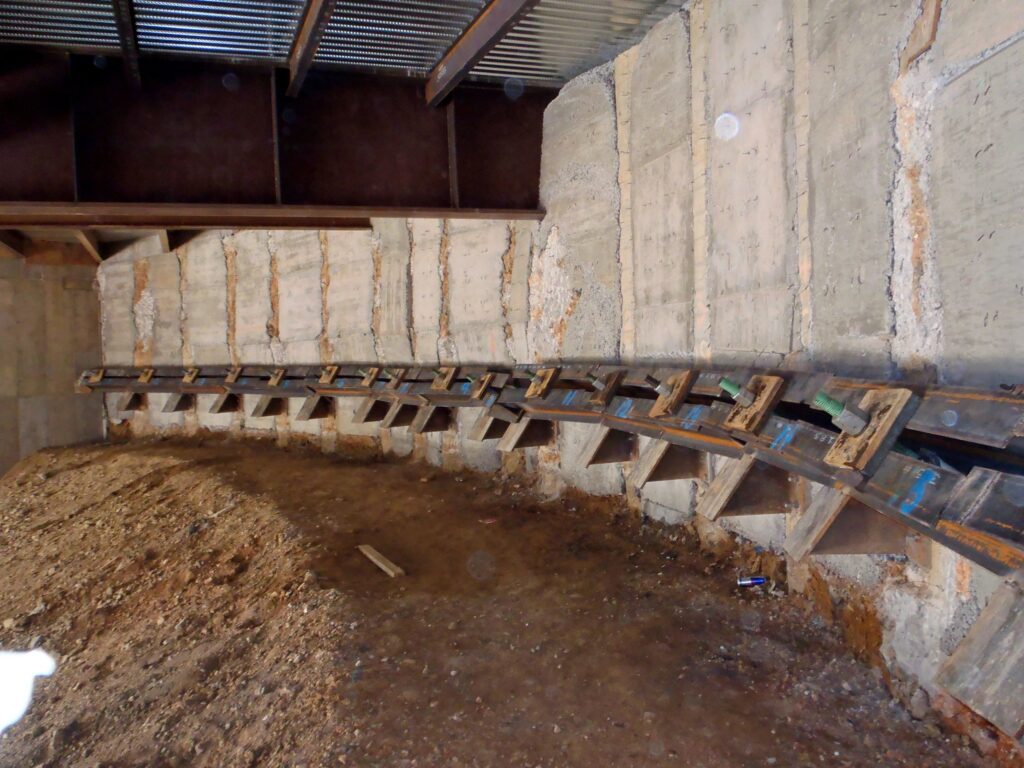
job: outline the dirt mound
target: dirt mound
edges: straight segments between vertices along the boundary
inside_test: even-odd
[[[580,501],[540,504],[513,481],[441,473],[415,464],[362,463],[262,444],[154,442],[49,451],[22,462],[0,484],[0,647],[43,646],[60,660],[56,676],[40,681],[29,715],[0,740],[0,765],[170,766],[329,765],[389,766],[742,765],[983,765],[975,753],[891,703],[873,672],[846,653],[837,637],[788,598],[735,590],[729,570],[704,575],[710,563],[679,531],[658,530]],[[369,543],[405,569],[408,575],[391,580],[355,549]]]

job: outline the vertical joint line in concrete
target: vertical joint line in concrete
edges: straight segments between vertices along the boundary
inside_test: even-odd
[[[517,242],[516,222],[506,221],[507,233],[506,248],[502,256],[500,290],[500,298],[503,321],[503,328],[506,350],[509,360],[515,364],[513,329],[511,322],[511,302],[512,280]]]
[[[708,93],[706,79],[707,39],[707,9],[704,0],[694,0],[690,10],[690,40],[692,129],[691,133],[693,162],[693,277],[694,295],[692,311],[692,354],[696,360],[707,361],[711,355],[711,336],[708,285],[709,224],[707,213],[708,139]]]
[[[229,356],[233,366],[239,365],[240,361],[236,343],[237,337],[237,250],[231,234],[227,234],[220,239],[225,260],[226,278],[226,299],[227,321],[226,340]]]
[[[794,0],[793,11],[794,101],[794,125],[796,136],[797,227],[798,247],[798,277],[799,281],[798,304],[800,314],[799,335],[800,347],[808,353],[813,349],[813,297],[812,290],[813,268],[813,248],[810,225],[811,214],[810,179],[810,75],[809,0]]]

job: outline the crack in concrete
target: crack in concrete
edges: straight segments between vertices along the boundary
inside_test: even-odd
[[[406,257],[406,283],[405,322],[406,334],[409,346],[410,360],[416,360],[414,309],[414,293],[413,266],[414,238],[410,219],[406,219],[408,250]]]
[[[318,343],[321,362],[329,362],[333,356],[332,346],[329,336],[330,310],[329,303],[330,275],[328,254],[329,252],[327,231],[319,230],[318,235],[321,257],[320,279],[321,297],[321,330],[318,336]]]
[[[928,200],[928,160],[931,150],[931,114],[938,89],[932,72],[934,65],[925,55],[934,39],[939,19],[939,4],[934,0],[924,0],[915,6],[916,16],[899,54],[899,72],[890,89],[895,106],[894,132],[897,161],[890,199],[892,222],[892,268],[889,285],[893,322],[889,356],[900,371],[922,372],[933,379],[942,347],[942,318],[938,271],[931,236],[930,211]]]
[[[233,366],[238,366],[240,362],[237,345],[237,250],[233,238],[233,232],[221,237],[221,242],[225,260],[226,276],[226,300],[227,322],[226,340],[229,356]]]
[[[450,255],[450,221],[444,220],[442,228],[439,253],[440,298],[439,317],[438,360],[443,363],[459,361],[458,352],[455,340],[451,334],[450,322],[451,318],[449,259]]]
[[[516,231],[514,222],[507,222],[507,246],[502,255],[502,263],[500,289],[500,299],[502,315],[504,320],[503,329],[507,354],[509,359],[515,364],[516,358],[514,352],[514,335],[510,316],[511,312],[511,301],[512,281],[516,244]]]
[[[184,368],[194,366],[194,351],[192,347],[190,330],[188,320],[187,306],[188,284],[188,259],[187,246],[178,252],[177,256],[179,263],[179,290],[181,298],[179,311],[180,319],[182,346],[182,359]]]
[[[270,340],[271,355],[275,364],[281,363],[283,356],[282,344],[280,338],[280,294],[277,252],[273,233],[269,233],[267,241],[270,256],[269,265],[269,291],[271,310],[271,316],[267,324],[267,333]]]
[[[371,288],[373,297],[372,304],[371,324],[370,328],[373,347],[378,361],[383,360],[384,356],[380,338],[382,318],[381,294],[382,258],[382,245],[380,232],[374,227],[371,237],[372,283]]]
[[[133,283],[132,320],[135,332],[135,340],[133,354],[135,365],[146,367],[152,365],[154,328],[156,319],[156,309],[155,300],[148,286],[149,278],[148,259],[138,259],[132,263],[133,275]]]

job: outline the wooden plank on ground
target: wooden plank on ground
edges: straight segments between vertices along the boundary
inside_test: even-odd
[[[405,571],[383,555],[371,545],[361,544],[356,548],[392,579],[398,576],[405,575]]]

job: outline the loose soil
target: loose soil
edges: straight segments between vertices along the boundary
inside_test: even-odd
[[[0,483],[0,648],[21,649],[40,644],[60,660],[56,676],[40,680],[30,712],[0,740],[0,766],[152,766],[979,766],[988,764],[960,739],[911,717],[889,697],[876,672],[861,664],[803,602],[768,589],[738,590],[732,567],[715,567],[681,529],[642,524],[613,501],[537,501],[517,479],[443,473],[414,463],[368,463],[296,448],[208,439],[190,442],[159,441],[46,451],[18,464]],[[391,580],[355,549],[369,543],[407,572]]]

